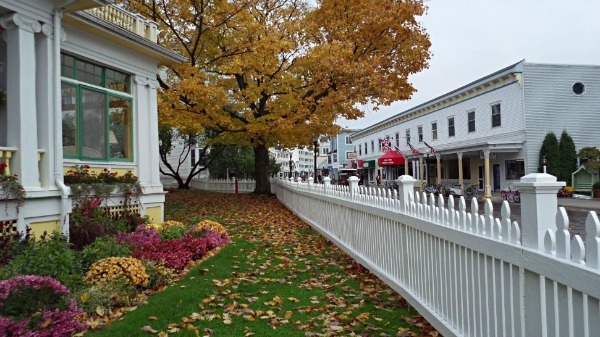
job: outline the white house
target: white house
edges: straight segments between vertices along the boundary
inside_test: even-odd
[[[63,182],[63,173],[75,165],[86,164],[99,171],[105,168],[122,173],[131,171],[138,176],[143,190],[140,200],[140,212],[151,217],[154,222],[162,222],[164,195],[158,172],[157,79],[158,65],[183,62],[184,58],[158,45],[156,23],[120,9],[105,0],[82,0],[60,1],[34,0],[0,0],[0,29],[3,38],[0,42],[0,90],[4,93],[0,105],[0,162],[8,163],[12,174],[16,173],[27,194],[26,204],[18,212],[12,203],[0,212],[0,220],[14,223],[14,230],[24,230],[28,225],[36,232],[59,229],[68,234],[68,216],[72,208],[70,189]]]
[[[434,99],[398,114],[353,134],[352,139],[359,161],[374,161],[382,174],[392,167],[399,174],[408,173],[430,184],[464,183],[475,183],[490,197],[491,191],[506,187],[510,183],[519,180],[521,176],[538,171],[539,163],[539,151],[545,135],[552,131],[559,137],[564,129],[571,135],[577,148],[598,145],[598,131],[600,127],[600,66],[545,64],[528,63],[523,60]],[[392,150],[399,149],[407,159],[401,163],[390,163],[391,167],[377,160],[385,154],[381,144],[384,139],[389,141]],[[409,148],[409,143],[414,147],[414,152]]]

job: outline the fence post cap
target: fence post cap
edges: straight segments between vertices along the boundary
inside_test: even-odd
[[[416,182],[417,180],[412,177],[413,176],[407,175],[402,175],[395,181],[402,182]]]
[[[354,181],[358,182],[360,179],[358,177],[354,176],[350,176],[348,179],[348,181],[350,181],[354,182]]]
[[[542,189],[544,188],[557,189],[566,185],[565,181],[557,181],[557,178],[555,176],[545,173],[532,173],[521,177],[519,182],[513,184],[518,188],[523,189],[523,190],[531,188]]]

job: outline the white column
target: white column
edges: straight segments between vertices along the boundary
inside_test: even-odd
[[[149,138],[150,156],[149,160],[151,169],[150,176],[150,183],[154,191],[162,193],[163,187],[160,181],[160,173],[158,168],[160,164],[159,147],[158,138],[159,140],[158,111],[158,104],[157,91],[159,84],[156,79],[148,79],[149,93],[149,135],[148,133]]]
[[[436,160],[436,167],[437,173],[436,171],[437,179],[436,184],[440,185],[441,183],[442,185],[441,168],[441,155],[438,153],[435,154]]]
[[[37,34],[36,39],[36,61],[37,69],[36,73],[37,107],[37,118],[38,128],[37,132],[38,140],[38,148],[44,151],[39,162],[40,181],[42,188],[48,188],[56,186],[52,175],[54,166],[54,159],[53,151],[55,146],[55,142],[60,142],[62,138],[54,135],[54,92],[53,69],[54,55],[53,48],[54,30],[49,24],[43,24],[41,30],[43,34]],[[55,113],[61,114],[60,110]]]
[[[458,157],[458,165],[459,181],[459,185],[463,186],[461,187],[466,187],[464,186],[463,163],[462,165],[463,154],[464,153],[461,152],[457,153]]]
[[[31,190],[40,189],[37,149],[38,149],[36,115],[36,55],[34,34],[41,31],[41,25],[35,20],[17,13],[14,13],[0,18],[0,25],[6,29],[7,55],[7,81],[8,85],[7,92],[7,145],[18,149],[11,161],[13,172],[19,174],[20,182],[25,189]]]
[[[135,89],[133,92],[135,96],[135,116],[136,124],[133,126],[136,133],[135,155],[137,158],[137,173],[145,193],[151,183],[151,163],[149,158],[151,154],[150,145],[150,123],[151,115],[149,103],[148,85],[148,79],[143,76],[136,75],[132,78],[135,84]]]

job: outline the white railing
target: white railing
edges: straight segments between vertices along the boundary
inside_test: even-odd
[[[155,43],[157,42],[157,26],[156,22],[150,20],[146,20],[142,15],[131,13],[113,5],[107,5],[102,7],[97,7],[85,10],[85,12],[130,31],[147,39]]]
[[[5,163],[6,165],[5,169],[4,170],[4,175],[9,176],[11,175],[10,161],[13,156],[16,152],[18,148],[8,147],[0,147],[0,163]]]
[[[397,182],[400,188],[392,193],[357,185],[358,178],[352,177],[348,187],[317,184],[277,180],[275,190],[280,201],[397,291],[445,336],[472,336],[477,337],[502,336],[600,336],[600,225],[596,213],[590,212],[586,222],[586,240],[576,235],[571,239],[568,230],[568,219],[564,209],[557,210],[556,191],[565,184],[546,174],[532,174],[522,178],[518,186],[522,194],[521,213],[523,232],[517,223],[511,221],[509,203],[502,204],[502,219],[493,218],[493,207],[490,200],[486,201],[483,214],[479,214],[477,201],[471,201],[471,211],[467,214],[465,200],[461,197],[456,205],[452,197],[445,206],[443,198],[428,198],[426,194],[413,194],[415,179],[403,175]]]
[[[237,184],[237,193],[250,193],[254,192],[256,184],[254,180],[218,179],[201,178],[199,179],[193,179],[190,183],[190,187],[196,189],[225,193],[236,193],[236,182]]]

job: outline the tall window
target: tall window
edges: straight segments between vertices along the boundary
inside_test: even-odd
[[[374,140],[371,140],[371,152],[374,153],[375,153],[375,151]]]
[[[437,140],[438,136],[437,129],[437,122],[432,122],[432,140]]]
[[[417,128],[418,138],[419,143],[422,143],[423,141],[423,128],[422,126],[418,126]]]
[[[369,154],[368,153],[368,146],[366,142],[365,142],[364,146],[365,144],[364,150],[365,148],[365,155]]]
[[[68,158],[102,160],[132,160],[132,98],[130,94],[130,75],[85,61],[80,60],[65,54],[61,55],[63,80],[61,87],[63,141],[63,151],[64,157]]]
[[[498,103],[491,106],[492,113],[492,127],[497,127],[501,126],[501,107],[500,103]]]
[[[448,120],[448,133],[449,137],[451,137],[455,136],[455,132],[454,117],[449,117]]]
[[[405,134],[406,142],[407,146],[410,142],[410,129],[406,129]]]
[[[346,136],[346,144],[352,144],[352,138],[351,140],[349,136]]]
[[[474,132],[475,130],[475,111],[470,111],[467,113],[468,127],[468,132]]]
[[[395,134],[395,146],[398,147],[400,146],[399,141],[399,134],[397,131]]]
[[[362,156],[362,144],[359,144],[359,149],[358,147],[359,151],[358,150],[360,156],[361,154]]]

